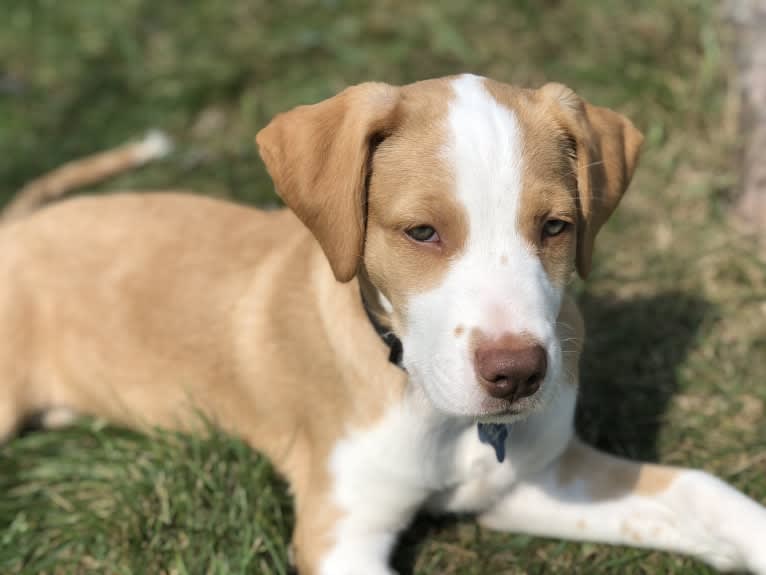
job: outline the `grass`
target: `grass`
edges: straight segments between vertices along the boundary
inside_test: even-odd
[[[178,150],[169,160],[109,182],[104,188],[180,186],[249,203],[274,203],[271,184],[253,148],[253,135],[275,112],[328,96],[350,83],[371,79],[398,83],[467,70],[527,86],[562,80],[593,102],[617,108],[632,117],[648,136],[642,164],[628,197],[601,237],[592,280],[576,288],[590,326],[578,427],[585,438],[614,452],[714,471],[760,501],[766,501],[766,385],[766,265],[758,259],[753,242],[735,232],[725,212],[737,180],[736,110],[729,86],[727,36],[718,21],[713,0],[583,2],[446,0],[442,2],[299,0],[277,3],[264,0],[103,1],[4,0],[0,37],[0,200],[8,198],[22,183],[63,162],[137,136],[152,126],[167,130],[179,141]],[[216,433],[205,439],[160,433],[152,439],[88,421],[65,431],[27,434],[0,448],[0,573],[286,573],[290,514],[288,493],[267,463],[236,440]],[[419,574],[554,573],[706,573],[706,568],[691,560],[667,554],[596,545],[580,545],[480,530],[469,519],[421,520],[407,534],[394,560],[401,572]]]
[[[154,441],[120,430],[101,431],[92,421],[58,433],[33,433],[15,442],[12,455],[4,458],[0,480],[0,516],[6,524],[0,540],[0,567],[3,572],[49,573],[90,572],[117,573],[257,573],[279,575],[287,574],[285,541],[292,517],[284,489],[266,460],[242,443],[216,432],[204,441],[170,434],[158,434]]]

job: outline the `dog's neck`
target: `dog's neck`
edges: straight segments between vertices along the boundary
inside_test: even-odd
[[[391,322],[391,319],[380,306],[377,290],[367,281],[360,279],[359,283],[362,302],[366,313],[369,320],[376,332],[389,349],[389,362],[404,370],[403,363],[403,348],[402,343],[398,336],[394,333]]]

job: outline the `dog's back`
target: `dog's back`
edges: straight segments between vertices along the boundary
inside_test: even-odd
[[[0,357],[0,439],[11,434],[25,418],[65,406],[134,426],[188,427],[196,409],[215,417],[218,411],[237,411],[217,404],[222,397],[236,405],[236,396],[216,393],[210,382],[234,381],[239,365],[232,307],[247,293],[258,293],[262,301],[269,301],[273,277],[256,273],[259,266],[274,267],[292,251],[290,245],[311,243],[310,233],[287,211],[269,214],[228,202],[186,193],[125,193],[74,198],[45,205],[74,189],[140,165],[167,152],[168,143],[154,133],[146,139],[70,163],[26,185],[4,211],[0,228],[0,275],[5,279],[0,285]],[[299,267],[309,259],[293,257],[290,265]],[[181,409],[194,398],[194,409]],[[260,351],[249,348],[250,360]]]
[[[246,294],[258,293],[263,301],[269,301],[274,279],[255,272],[289,256],[290,246],[304,243],[311,237],[289,211],[269,214],[223,201],[187,194],[163,193],[123,193],[106,196],[76,198],[57,203],[0,229],[0,266],[7,280],[0,287],[0,321],[6,342],[1,353],[8,356],[0,365],[3,397],[2,404],[11,403],[16,417],[2,422],[6,432],[16,426],[18,417],[62,405],[77,405],[80,410],[132,425],[165,423],[192,416],[177,407],[190,401],[186,393],[205,398],[203,406],[214,403],[216,395],[209,382],[234,380],[239,361],[232,351],[237,349],[231,308]],[[307,258],[294,257],[291,264],[298,267]],[[174,394],[159,402],[157,394]],[[170,385],[171,379],[184,385]],[[170,409],[172,413],[153,412]]]

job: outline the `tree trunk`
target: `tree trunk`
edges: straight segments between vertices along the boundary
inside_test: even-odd
[[[741,127],[744,145],[742,192],[737,201],[735,209],[755,230],[766,242],[766,0],[730,0],[728,8],[736,29],[736,52],[741,102]]]

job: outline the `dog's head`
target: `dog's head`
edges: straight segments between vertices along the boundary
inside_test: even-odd
[[[576,269],[583,278],[590,270],[594,238],[625,192],[636,164],[642,136],[626,118],[612,111],[587,104],[565,86],[550,83],[538,90],[523,90],[482,78],[466,75],[397,87],[373,82],[355,86],[317,105],[303,106],[278,116],[256,136],[262,156],[282,198],[317,237],[339,282],[347,282],[359,273],[373,288],[404,348],[403,361],[413,384],[422,386],[436,407],[451,414],[507,421],[545,403],[565,378],[561,337],[557,325],[564,287]]]

